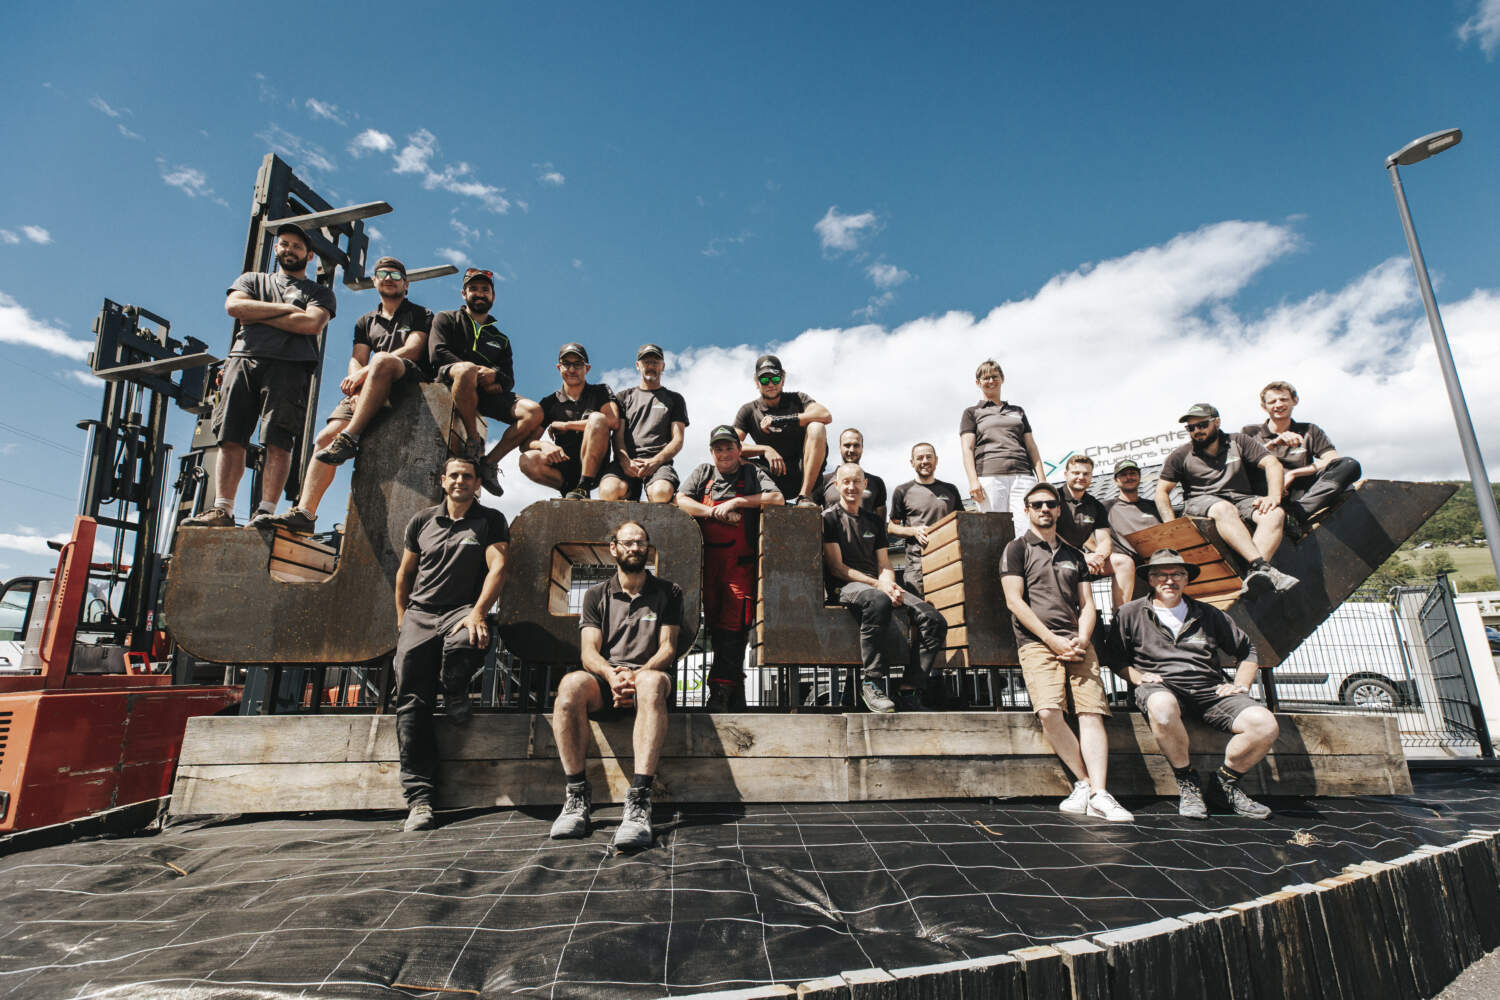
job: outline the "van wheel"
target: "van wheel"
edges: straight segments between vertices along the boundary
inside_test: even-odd
[[[1398,693],[1392,684],[1382,678],[1374,677],[1358,677],[1345,684],[1340,698],[1345,704],[1359,708],[1389,710],[1395,709],[1399,701]]]

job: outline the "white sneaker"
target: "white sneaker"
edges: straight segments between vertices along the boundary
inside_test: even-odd
[[[1112,822],[1131,822],[1134,818],[1133,814],[1121,806],[1110,793],[1102,789],[1093,792],[1087,802],[1087,815],[1105,819]]]
[[[1072,792],[1059,804],[1059,810],[1064,813],[1085,814],[1087,810],[1091,791],[1091,787],[1087,781],[1082,780],[1075,782]]]

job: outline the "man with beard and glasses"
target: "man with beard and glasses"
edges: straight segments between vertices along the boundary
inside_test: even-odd
[[[1234,812],[1241,817],[1265,819],[1272,810],[1250,798],[1240,787],[1240,778],[1266,756],[1280,733],[1274,714],[1248,693],[1259,669],[1257,654],[1249,639],[1222,610],[1183,595],[1183,589],[1200,571],[1172,549],[1157,549],[1142,569],[1151,593],[1118,608],[1112,638],[1129,681],[1135,685],[1135,698],[1179,783],[1179,813],[1188,818],[1207,819],[1208,811],[1198,776],[1191,765],[1189,738],[1181,718],[1184,707],[1208,725],[1231,735],[1222,764],[1212,779]],[[1222,665],[1229,661],[1235,665],[1234,680],[1227,680]]]
[[[1363,470],[1356,459],[1339,454],[1323,429],[1316,424],[1293,420],[1292,413],[1299,400],[1295,387],[1284,381],[1273,381],[1261,390],[1261,405],[1268,415],[1267,422],[1245,426],[1241,432],[1260,441],[1285,469],[1283,484],[1287,513],[1297,521],[1305,521],[1328,509],[1359,480]]]
[[[1283,467],[1256,439],[1244,434],[1222,432],[1218,410],[1210,404],[1197,403],[1180,418],[1192,439],[1169,454],[1159,473],[1155,496],[1157,509],[1164,523],[1175,518],[1169,493],[1180,482],[1184,490],[1184,515],[1211,517],[1223,541],[1251,565],[1243,581],[1242,593],[1252,595],[1273,591],[1279,593],[1295,587],[1299,580],[1268,564],[1282,541],[1285,517],[1281,504],[1283,492]],[[1264,473],[1267,486],[1266,495],[1254,494],[1249,473],[1249,465],[1257,465]],[[1247,529],[1245,521],[1255,524],[1254,535]]]
[[[1112,558],[1113,575],[1112,592],[1114,607],[1118,608],[1134,597],[1137,585],[1137,567],[1142,559],[1125,537],[1162,523],[1154,501],[1140,495],[1141,473],[1139,465],[1131,459],[1121,459],[1115,464],[1113,473],[1119,495],[1106,505],[1108,524],[1114,547]]]
[[[248,525],[257,528],[269,526],[290,471],[291,451],[303,429],[313,371],[319,360],[317,338],[336,313],[336,299],[330,288],[305,277],[313,252],[306,232],[289,222],[277,228],[274,247],[279,273],[247,272],[236,279],[228,291],[225,311],[240,323],[229,356],[221,372],[221,389],[211,422],[218,449],[215,464],[216,498],[212,507],[181,522],[189,526],[234,527],[233,502],[246,466],[246,448],[259,423],[259,440],[264,450],[260,500]]]
[[[1040,481],[1023,496],[1030,528],[1005,546],[1000,564],[1002,588],[1012,619],[1026,691],[1048,743],[1073,776],[1073,790],[1060,804],[1060,811],[1125,823],[1134,819],[1106,789],[1108,743],[1104,721],[1110,714],[1092,638],[1097,619],[1084,554],[1059,536],[1056,525],[1061,501],[1057,488]],[[1067,723],[1069,709],[1077,720],[1077,736]]]
[[[861,508],[870,512],[882,519],[886,518],[888,497],[886,485],[881,477],[865,472],[866,486],[861,502]],[[845,464],[861,464],[864,441],[862,432],[855,428],[847,428],[839,434],[838,443],[841,462]],[[822,500],[824,508],[837,506],[841,501],[836,481],[830,477],[823,493]]]
[[[833,420],[828,410],[805,392],[784,392],[785,371],[778,357],[768,354],[756,359],[755,374],[759,397],[739,407],[733,425],[742,442],[751,441],[742,448],[745,456],[768,471],[783,496],[794,497],[788,505],[818,507],[819,488],[827,453],[826,426]]]
[[[617,573],[586,591],[579,618],[581,667],[566,674],[559,684],[551,723],[567,783],[563,808],[551,829],[551,838],[584,838],[590,831],[591,788],[585,772],[589,717],[614,717],[634,712],[633,751],[634,774],[612,845],[619,849],[640,849],[652,844],[651,796],[655,773],[668,725],[668,711],[675,687],[676,646],[684,614],[684,592],[674,583],[657,577],[646,568],[651,544],[644,526],[627,520],[610,537],[610,552],[617,565]]]
[[[291,510],[273,519],[276,524],[295,532],[310,533],[314,530],[318,507],[335,474],[334,469],[357,454],[361,435],[388,405],[392,386],[401,379],[431,381],[426,339],[433,319],[431,311],[407,299],[408,283],[404,263],[388,255],[375,262],[374,279],[382,304],[356,321],[347,375],[339,386],[344,395],[332,412],[316,440],[317,448],[309,462],[298,501]]]
[[[711,636],[714,659],[708,673],[706,707],[711,711],[742,711],[746,707],[743,668],[756,597],[760,510],[784,504],[784,498],[765,471],[742,460],[741,441],[733,428],[723,424],[712,430],[709,442],[714,462],[700,465],[692,471],[676,498],[678,507],[698,520],[703,536],[703,617]]]
[[[886,521],[860,506],[867,482],[860,466],[848,463],[839,466],[834,475],[840,491],[840,504],[823,511],[823,547],[825,576],[839,603],[850,610],[859,622],[859,646],[863,668],[860,694],[865,705],[871,712],[890,713],[898,706],[880,686],[888,680],[889,669],[884,652],[897,608],[907,612],[917,648],[917,664],[908,663],[899,684],[898,699],[903,710],[921,710],[919,690],[937,681],[937,662],[945,647],[947,623],[934,607],[898,585],[889,559]]]
[[[541,399],[543,435],[531,441],[519,459],[520,470],[535,482],[558,490],[567,499],[588,499],[590,492],[599,484],[600,474],[609,456],[611,433],[620,423],[619,403],[608,385],[588,383],[586,377],[591,368],[586,349],[577,342],[567,344],[559,351],[557,366],[562,382],[561,390]]]
[[[508,337],[500,330],[489,311],[495,300],[493,271],[470,268],[464,274],[462,289],[465,307],[435,314],[429,338],[429,356],[439,378],[452,385],[454,406],[466,430],[485,490],[498,497],[504,492],[499,479],[499,462],[506,454],[533,439],[542,424],[542,410],[537,403],[514,394],[513,351]],[[476,419],[479,414],[511,425],[487,453]]]
[[[662,348],[650,343],[639,346],[636,363],[641,385],[623,390],[616,396],[622,417],[614,430],[614,459],[609,464],[599,486],[599,499],[639,501],[643,496],[650,502],[671,503],[679,481],[672,460],[683,448],[685,429],[689,423],[686,404],[682,395],[661,385],[664,362]]]
[[[437,693],[441,688],[446,715],[454,725],[465,725],[472,716],[469,689],[473,676],[482,665],[492,637],[487,615],[499,598],[505,581],[509,534],[505,515],[478,503],[476,466],[472,458],[455,456],[446,461],[441,482],[443,501],[412,516],[405,531],[404,549],[395,580],[395,599],[399,632],[393,664],[396,681],[396,710],[400,776],[409,811],[404,827],[407,833],[434,827],[433,805],[439,762],[432,715]]]
[[[906,538],[906,562],[903,574],[904,588],[921,597],[925,597],[922,567],[922,555],[928,542],[928,528],[952,512],[963,508],[963,500],[956,486],[934,478],[938,460],[933,444],[922,442],[912,447],[910,461],[917,478],[897,486],[891,498],[888,534]]]

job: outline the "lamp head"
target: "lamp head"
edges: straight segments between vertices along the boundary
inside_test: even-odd
[[[1461,129],[1454,128],[1434,132],[1412,141],[1400,150],[1387,157],[1386,164],[1388,168],[1393,165],[1406,166],[1420,162],[1459,143],[1462,137]]]

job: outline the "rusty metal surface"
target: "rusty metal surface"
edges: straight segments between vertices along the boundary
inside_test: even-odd
[[[395,646],[394,580],[402,549],[405,526],[414,513],[436,502],[452,415],[451,397],[446,385],[400,383],[393,394],[392,407],[365,435],[355,464],[339,564],[329,580],[291,583],[274,581],[267,573],[274,531],[181,527],[165,590],[166,625],[181,646],[199,659],[249,664],[359,663],[388,653]]]
[[[558,545],[593,543],[604,547],[615,528],[629,519],[645,526],[655,551],[657,576],[680,585],[685,595],[684,621],[679,640],[679,654],[688,650],[698,630],[702,558],[701,533],[693,518],[671,504],[638,502],[549,500],[531,504],[512,522],[507,581],[499,602],[500,633],[508,650],[525,660],[576,665],[579,659],[577,614],[555,614],[550,605],[553,553]]]
[[[963,591],[964,623],[967,639],[967,666],[1015,666],[1019,664],[1014,633],[1000,582],[999,567],[1004,548],[1015,537],[1011,513],[975,512],[964,510],[954,514],[963,566]]]

